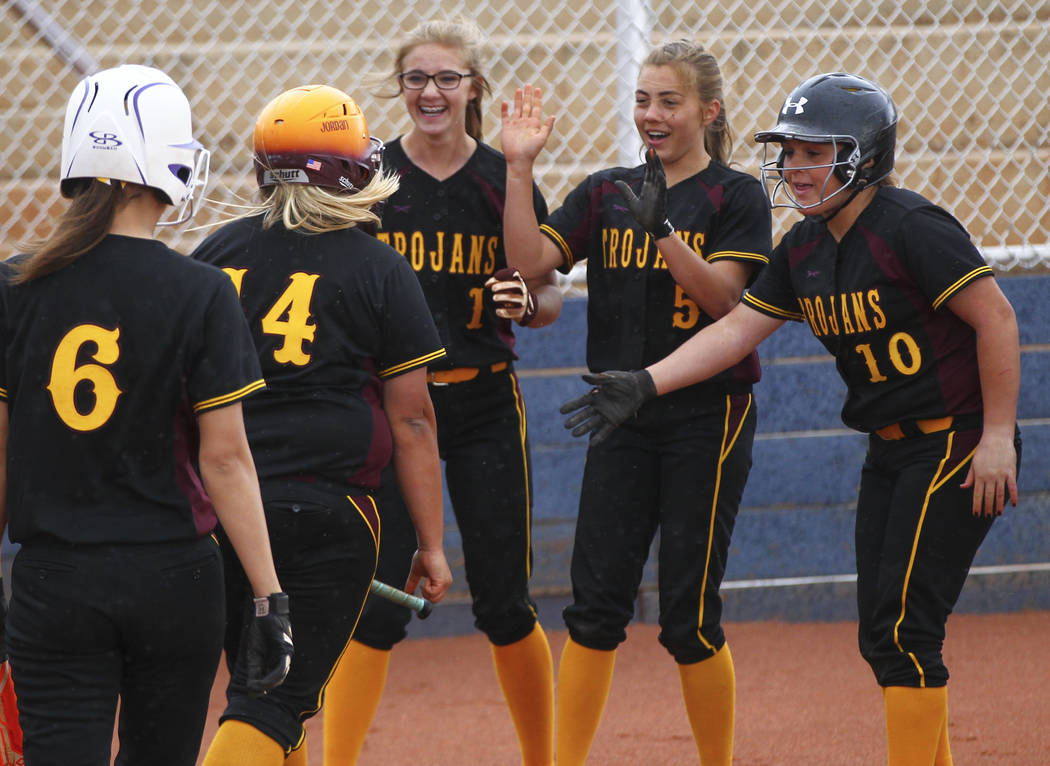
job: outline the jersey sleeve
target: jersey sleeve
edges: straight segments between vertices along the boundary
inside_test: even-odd
[[[253,340],[247,322],[231,280],[220,272],[215,274],[212,296],[205,309],[200,328],[200,345],[187,373],[188,394],[196,414],[224,406],[240,400],[265,386]]]
[[[446,351],[441,345],[438,333],[418,280],[407,261],[397,257],[383,284],[382,309],[382,349],[377,360],[379,378],[386,379],[429,364],[445,355]]]
[[[940,308],[962,289],[977,279],[993,275],[993,271],[986,263],[961,224],[948,213],[930,204],[910,211],[898,232],[898,247],[915,279],[935,310]]]
[[[775,319],[802,321],[804,316],[799,307],[797,297],[791,283],[788,253],[788,248],[782,241],[773,252],[768,265],[760,272],[755,281],[744,295],[742,301],[752,308]]]
[[[709,239],[705,244],[706,260],[712,262],[722,259],[729,259],[750,263],[757,269],[769,263],[769,258],[772,247],[772,224],[769,204],[758,180],[749,177],[731,187],[726,199],[720,207],[720,213]]]
[[[567,274],[576,263],[586,259],[591,231],[601,229],[592,219],[601,213],[592,203],[591,182],[589,177],[569,193],[561,207],[550,214],[540,226],[541,232],[553,241],[563,255],[563,262],[558,270]]]

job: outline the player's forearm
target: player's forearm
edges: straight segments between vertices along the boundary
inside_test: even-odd
[[[521,161],[507,166],[506,194],[503,218],[503,242],[507,265],[518,269],[526,279],[540,276],[557,267],[558,263],[544,263],[544,237],[540,232],[533,203],[533,179],[531,162]]]
[[[1007,303],[1000,311],[996,321],[990,322],[977,329],[976,336],[978,363],[983,405],[983,433],[1013,440],[1016,419],[1020,372],[1020,360],[1018,330],[1015,315]]]
[[[250,453],[242,453],[221,459],[202,458],[200,465],[202,478],[219,520],[235,550],[256,597],[263,597],[281,590],[274,566],[257,478]]]
[[[684,291],[708,316],[717,319],[728,314],[739,301],[751,270],[741,263],[725,260],[714,263],[708,262],[676,235],[659,240],[659,249],[673,278]]]
[[[553,273],[549,273],[543,280],[529,283],[529,289],[534,297],[536,304],[536,315],[528,325],[529,328],[537,328],[549,325],[559,317],[563,302],[563,293],[554,280]]]
[[[782,325],[783,321],[766,316],[741,303],[736,306],[727,316],[703,329],[680,346],[668,356],[647,368],[660,395],[703,381],[732,366],[746,357],[767,337]]]
[[[423,550],[441,550],[443,546],[443,527],[442,482],[436,435],[436,424],[431,414],[414,417],[405,417],[391,423],[394,447],[393,460],[401,493],[415,529],[419,548]]]

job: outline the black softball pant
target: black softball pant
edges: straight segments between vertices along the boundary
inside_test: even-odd
[[[585,466],[571,567],[573,602],[562,613],[573,641],[590,649],[611,651],[626,639],[625,628],[634,615],[634,605],[654,534],[660,529],[658,569],[660,641],[680,665],[698,662],[711,656],[726,642],[721,625],[722,602],[718,591],[724,574],[732,530],[749,471],[757,415],[751,394],[711,395],[702,406],[691,408],[688,418],[666,403],[648,413],[643,406],[636,419],[616,429],[605,441],[589,449]]]
[[[24,542],[12,566],[12,592],[7,637],[24,741],[26,766],[109,766],[118,696],[120,701],[118,766],[193,766],[197,760],[215,674],[221,653],[225,617],[221,559],[216,541],[209,536],[196,541],[162,544],[97,545],[74,546]]]
[[[493,373],[484,370],[475,380],[443,385],[431,384],[429,388],[436,414],[440,455],[445,463],[445,481],[462,542],[466,580],[470,589],[475,626],[495,645],[509,645],[529,635],[536,622],[536,610],[527,590],[532,560],[531,537],[532,486],[524,403],[515,373],[508,369]],[[387,649],[406,635],[407,611],[370,598],[354,638],[378,649]],[[380,570],[396,584],[404,582],[416,538],[402,505],[402,520],[384,527],[384,547],[380,557]],[[384,525],[390,516],[383,510]],[[391,539],[397,529],[398,541]]]
[[[382,485],[374,494],[382,521],[382,533],[375,579],[398,588],[403,587],[410,571],[412,557],[417,547],[414,526],[399,490],[395,473],[391,465],[382,475]],[[377,650],[388,651],[407,636],[407,627],[413,614],[407,607],[401,606],[387,599],[369,596],[354,634],[354,640]]]
[[[981,434],[979,429],[949,431],[891,441],[871,435],[862,475],[856,515],[855,540],[858,580],[859,648],[881,686],[938,687],[946,685],[949,674],[941,656],[946,622],[960,594],[977,551],[995,517],[972,515],[973,490],[958,486],[964,481]],[[1021,452],[1020,432],[1014,437],[1019,467]]]
[[[234,719],[248,723],[276,741],[288,752],[300,744],[304,736],[303,723],[321,709],[323,689],[351,638],[375,571],[380,532],[379,516],[369,495],[322,495],[313,489],[299,491],[299,500],[275,499],[264,483],[263,496],[271,547],[282,588],[289,596],[290,618],[295,652],[287,678],[279,687],[259,697],[246,691],[243,661],[233,662],[227,694],[228,704],[219,721]],[[226,644],[227,662],[239,657],[243,631],[253,613],[251,588],[226,540],[229,617]]]

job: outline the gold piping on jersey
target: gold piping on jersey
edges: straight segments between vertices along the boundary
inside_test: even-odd
[[[539,228],[542,233],[547,235],[556,245],[561,250],[567,266],[570,268],[574,265],[573,255],[567,243],[558,232],[545,224],[541,224]]]
[[[739,260],[754,261],[764,265],[769,263],[769,257],[763,254],[737,251],[718,251],[705,258],[708,262],[713,262],[720,259],[731,258]]]
[[[378,527],[373,529],[368,516],[351,496],[347,495],[346,498],[360,516],[371,533],[375,544],[375,558],[372,575],[370,579],[374,579],[378,564],[379,549],[381,536],[381,517],[374,499],[370,494],[365,496],[370,504]],[[340,663],[337,661],[332,667],[321,686],[312,710],[306,712],[311,715],[319,711],[322,705],[325,690]],[[348,649],[367,600],[367,588],[366,594],[362,602],[349,637],[339,656],[340,661]],[[292,749],[297,749],[305,737],[305,729],[303,735]],[[305,716],[299,716],[301,720]]]
[[[704,559],[704,570],[700,585],[699,605],[697,621],[697,635],[702,644],[713,652],[718,650],[701,634],[704,614],[706,585],[708,577],[711,551],[724,462],[732,451],[745,423],[749,412],[753,404],[753,395],[747,394],[747,403],[736,425],[736,430],[730,433],[731,419],[733,412],[733,395],[725,395],[726,408],[724,418],[722,445],[718,460],[714,490],[711,503],[707,540],[707,546]]]
[[[951,285],[945,290],[931,303],[934,310],[939,309],[942,304],[949,299],[963,287],[979,277],[993,275],[992,269],[987,266],[982,266],[973,270],[962,277]]]
[[[956,433],[953,429],[948,435],[946,448],[937,470],[931,480],[927,490],[913,540],[902,589],[900,614],[894,626],[893,634],[894,642],[898,650],[909,657],[918,672],[920,688],[926,688],[926,682],[924,669],[913,652],[904,650],[899,638],[899,629],[907,613],[907,595],[920,537],[931,496],[973,459],[976,448],[972,451],[952,469],[942,476],[947,462],[951,457],[954,439]]]
[[[0,388],[0,398],[2,398],[6,400],[8,397],[8,392],[6,388]]]
[[[741,301],[765,313],[772,314],[778,318],[788,319],[796,321],[804,321],[804,315],[800,312],[792,312],[784,310],[760,300],[749,293],[745,293],[741,299]]]
[[[526,579],[531,579],[532,558],[531,550],[532,500],[531,496],[529,455],[527,447],[527,426],[525,406],[516,375],[513,374],[506,376],[510,382],[518,418],[518,432],[520,441],[525,495],[525,506],[524,510],[526,518],[525,533],[525,557]],[[534,617],[536,614],[535,609],[531,607]]]
[[[232,402],[243,398],[255,391],[265,388],[266,384],[264,379],[260,379],[236,391],[224,395],[201,401],[193,406],[193,412],[199,413],[205,410],[228,404]]]
[[[442,348],[429,354],[419,357],[380,371],[378,373],[380,378],[386,378],[429,363],[446,355],[446,349]]]

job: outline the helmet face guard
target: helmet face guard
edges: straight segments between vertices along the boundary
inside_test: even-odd
[[[195,147],[185,147],[193,152],[192,165],[189,175],[187,196],[181,204],[176,205],[174,214],[169,217],[158,222],[157,226],[174,226],[184,223],[192,218],[198,209],[200,200],[208,182],[210,166],[210,152],[198,143],[194,141]],[[171,168],[173,173],[185,174],[186,165],[181,165],[176,168]]]
[[[71,195],[78,179],[105,178],[143,185],[158,190],[177,211],[160,225],[173,225],[185,222],[196,210],[197,201],[207,181],[210,154],[193,138],[189,103],[182,91],[166,74],[154,68],[136,65],[122,65],[84,78],[73,92],[67,105],[62,144],[61,189],[64,196]]]
[[[763,185],[772,207],[784,207],[805,210],[821,205],[840,194],[852,194],[885,178],[893,170],[896,137],[897,111],[889,95],[877,85],[861,77],[845,73],[820,74],[805,81],[788,96],[779,112],[776,126],[772,130],[755,133],[754,140],[764,144],[761,170]],[[769,143],[781,144],[787,140],[832,144],[835,158],[832,163],[803,169],[828,168],[828,179],[834,176],[842,182],[841,188],[826,196],[827,179],[819,202],[806,206],[799,204],[783,177],[783,151],[779,151],[776,160],[769,160]]]
[[[329,188],[348,193],[360,191],[381,171],[384,146],[382,141],[370,136],[364,115],[350,96],[340,90],[324,85],[311,85],[292,89],[281,94],[264,108],[256,123],[254,135],[254,162],[258,185],[263,188],[280,184],[303,184]]]
[[[806,206],[797,200],[784,177],[784,151],[778,147],[775,159],[769,160],[770,144],[777,140],[771,139],[763,143],[763,155],[760,171],[762,184],[772,208],[790,208],[804,211],[820,206],[846,192],[856,174],[860,158],[860,153],[856,139],[850,136],[828,136],[812,137],[789,135],[780,137],[779,141],[791,139],[807,142],[831,143],[835,159],[829,163],[816,165],[794,166],[790,170],[827,170],[819,200]],[[844,184],[830,194],[826,193],[828,184],[834,176]]]

